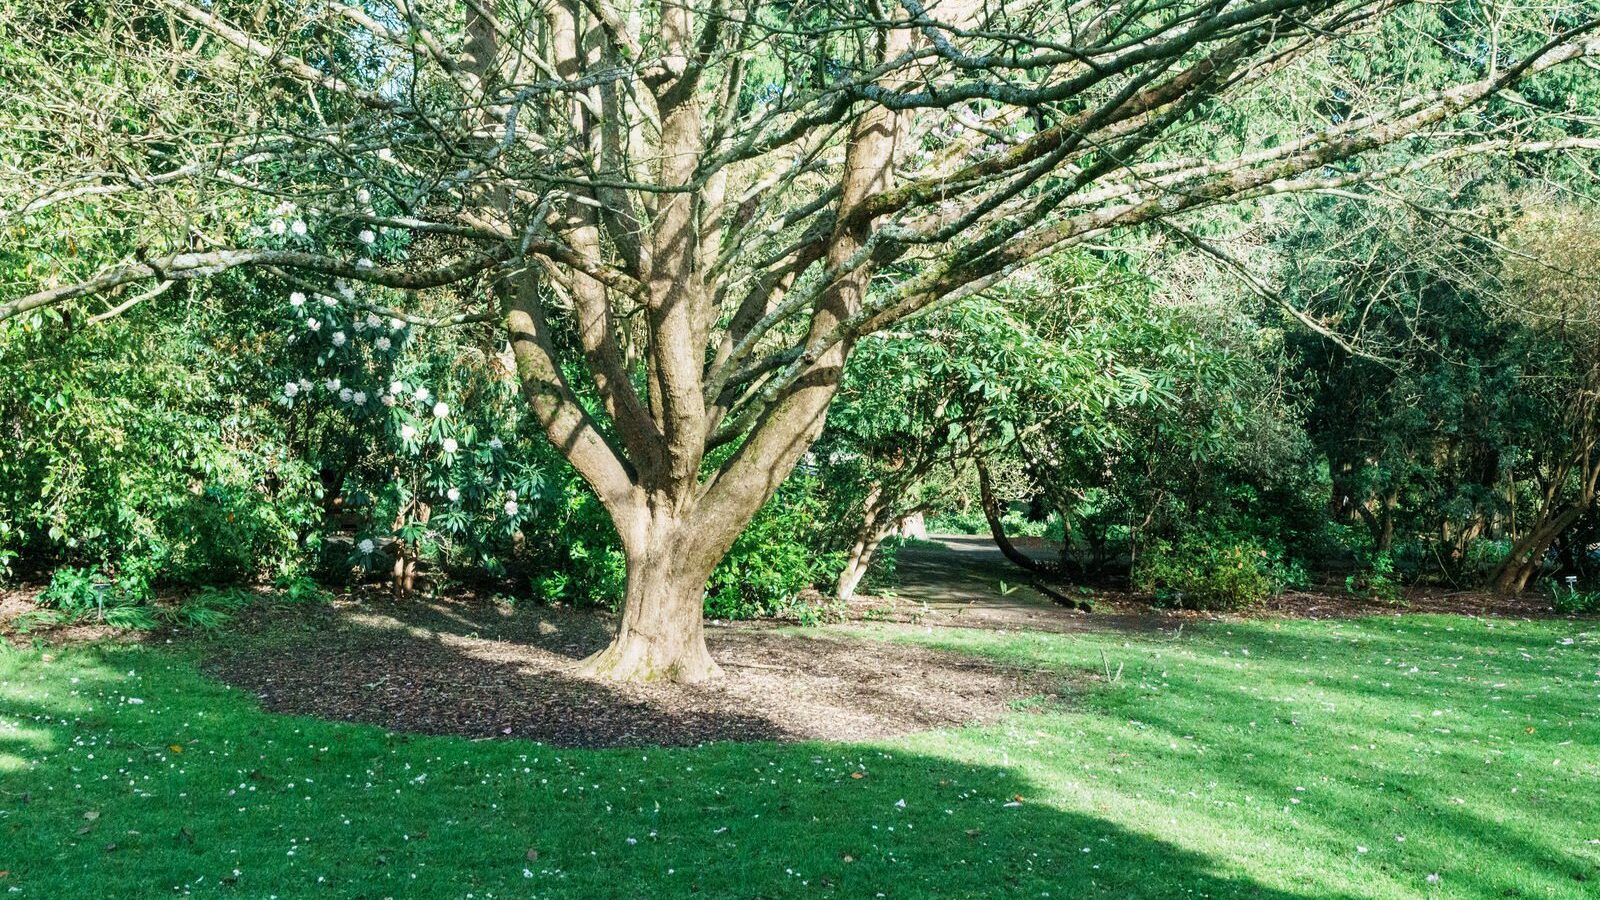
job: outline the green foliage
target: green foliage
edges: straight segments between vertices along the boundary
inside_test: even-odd
[[[1346,577],[1345,586],[1347,591],[1392,604],[1400,604],[1404,601],[1402,585],[1395,579],[1395,564],[1392,554],[1386,551],[1359,555],[1359,570]]]
[[[280,438],[238,396],[236,364],[217,344],[226,328],[201,308],[184,322],[110,322],[88,335],[61,316],[44,316],[30,326],[0,331],[0,419],[16,428],[7,453],[0,455],[0,552],[14,547],[33,567],[47,569],[63,564],[115,573],[136,568],[147,581],[239,581],[289,560],[296,552],[296,531],[310,521],[316,497],[307,469],[287,454]]]
[[[282,602],[297,605],[303,604],[324,605],[332,602],[332,594],[312,578],[302,575],[283,575],[274,582],[278,599]]]
[[[844,559],[839,551],[819,553],[813,549],[829,525],[816,482],[802,473],[786,482],[738,538],[730,552],[713,573],[706,591],[705,614],[713,619],[741,619],[790,614],[813,622],[822,615],[799,599],[802,592],[821,585],[836,574]]]
[[[130,566],[113,578],[109,578],[96,571],[68,566],[56,569],[49,584],[38,596],[37,603],[55,615],[35,618],[38,623],[73,621],[91,619],[119,628],[154,628],[158,623],[156,612],[144,607],[152,598],[148,572],[141,566]]]
[[[1547,590],[1551,598],[1552,605],[1557,612],[1569,615],[1585,615],[1600,612],[1600,590],[1585,589],[1576,585],[1570,586],[1552,579],[1547,582]]]
[[[72,567],[62,567],[55,572],[49,585],[38,597],[39,604],[71,613],[78,614],[101,610],[105,604],[104,598],[110,586],[97,580],[95,572]]]
[[[1133,584],[1140,590],[1153,594],[1158,604],[1196,610],[1237,610],[1258,604],[1305,579],[1302,569],[1285,561],[1281,549],[1258,537],[1220,529],[1195,529],[1172,541],[1158,540],[1147,546],[1133,567]]]

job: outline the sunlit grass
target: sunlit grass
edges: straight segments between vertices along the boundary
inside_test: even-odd
[[[1072,671],[1084,687],[1067,710],[1017,713],[998,726],[939,732],[871,745],[717,745],[683,750],[565,751],[522,742],[416,737],[260,712],[249,697],[200,677],[187,655],[156,648],[103,647],[0,653],[0,762],[0,816],[0,894],[29,897],[217,895],[247,897],[801,896],[1302,897],[1504,896],[1591,897],[1600,891],[1600,631],[1591,623],[1530,623],[1413,617],[1334,622],[1251,623],[1145,636],[1022,634],[893,628],[856,630],[863,638],[919,641],[1030,668]]]

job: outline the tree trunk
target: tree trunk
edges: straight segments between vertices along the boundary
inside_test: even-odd
[[[870,565],[872,556],[883,538],[885,531],[882,523],[886,516],[888,504],[881,486],[875,483],[864,500],[863,517],[848,555],[846,563],[836,582],[835,594],[839,599],[847,601],[851,599]]]
[[[722,674],[709,652],[704,639],[703,608],[707,582],[722,554],[708,551],[696,538],[696,530],[683,522],[649,516],[634,535],[624,532],[623,544],[626,557],[626,586],[617,635],[608,647],[582,661],[579,673],[604,680],[700,682]]]
[[[979,458],[975,463],[980,489],[980,505],[990,528],[993,541],[1005,557],[1014,564],[1028,571],[1040,574],[1055,576],[1062,574],[1059,569],[1032,559],[1014,545],[1005,532],[1003,522],[1004,508],[993,492],[992,482],[986,464]]]
[[[845,566],[836,583],[836,596],[841,600],[847,601],[853,598],[860,583],[869,569],[875,553],[886,533],[881,527],[874,525],[860,533],[852,547]]]
[[[1555,517],[1540,523],[1515,543],[1507,557],[1491,574],[1491,582],[1494,592],[1505,594],[1515,594],[1525,589],[1528,583],[1541,567],[1546,553],[1557,537],[1581,517],[1584,506],[1570,507]]]

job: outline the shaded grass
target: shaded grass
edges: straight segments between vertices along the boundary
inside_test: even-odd
[[[245,695],[201,677],[185,651],[107,645],[0,653],[0,891],[10,896],[459,897],[593,896],[1214,897],[1596,896],[1600,885],[1600,775],[1600,634],[1592,623],[1480,621],[1443,616],[1324,622],[1245,623],[1171,636],[1055,635],[893,628],[838,630],[868,639],[913,641],[1034,668],[1095,672],[1100,682],[1067,711],[1019,712],[997,726],[938,732],[874,744],[723,744],[676,750],[559,751],[526,742],[410,737],[372,728],[265,714]]]

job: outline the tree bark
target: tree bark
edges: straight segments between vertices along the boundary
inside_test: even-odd
[[[1514,594],[1525,590],[1528,583],[1538,571],[1550,546],[1562,533],[1579,519],[1589,503],[1567,507],[1559,514],[1539,524],[1515,542],[1508,556],[1491,574],[1491,582],[1494,592],[1505,594]]]
[[[1043,575],[1059,576],[1062,572],[1057,568],[1033,559],[1016,547],[1005,533],[1003,521],[1004,510],[994,493],[987,466],[981,459],[976,459],[975,463],[980,489],[980,503],[996,546],[1008,560],[1027,571]]]
[[[890,503],[881,485],[875,484],[870,490],[864,502],[863,517],[848,555],[846,563],[836,582],[835,595],[841,600],[847,601],[851,599],[870,565],[872,557],[887,531],[884,525]]]
[[[645,516],[623,539],[626,562],[626,585],[617,636],[607,647],[581,662],[579,674],[614,681],[654,681],[701,682],[721,674],[705,643],[703,613],[706,584],[722,553],[705,545],[693,519],[666,514]]]
[[[837,581],[835,593],[838,599],[846,601],[853,599],[856,591],[868,570],[884,535],[881,531],[876,530],[869,536],[860,536],[852,547],[849,558]]]

